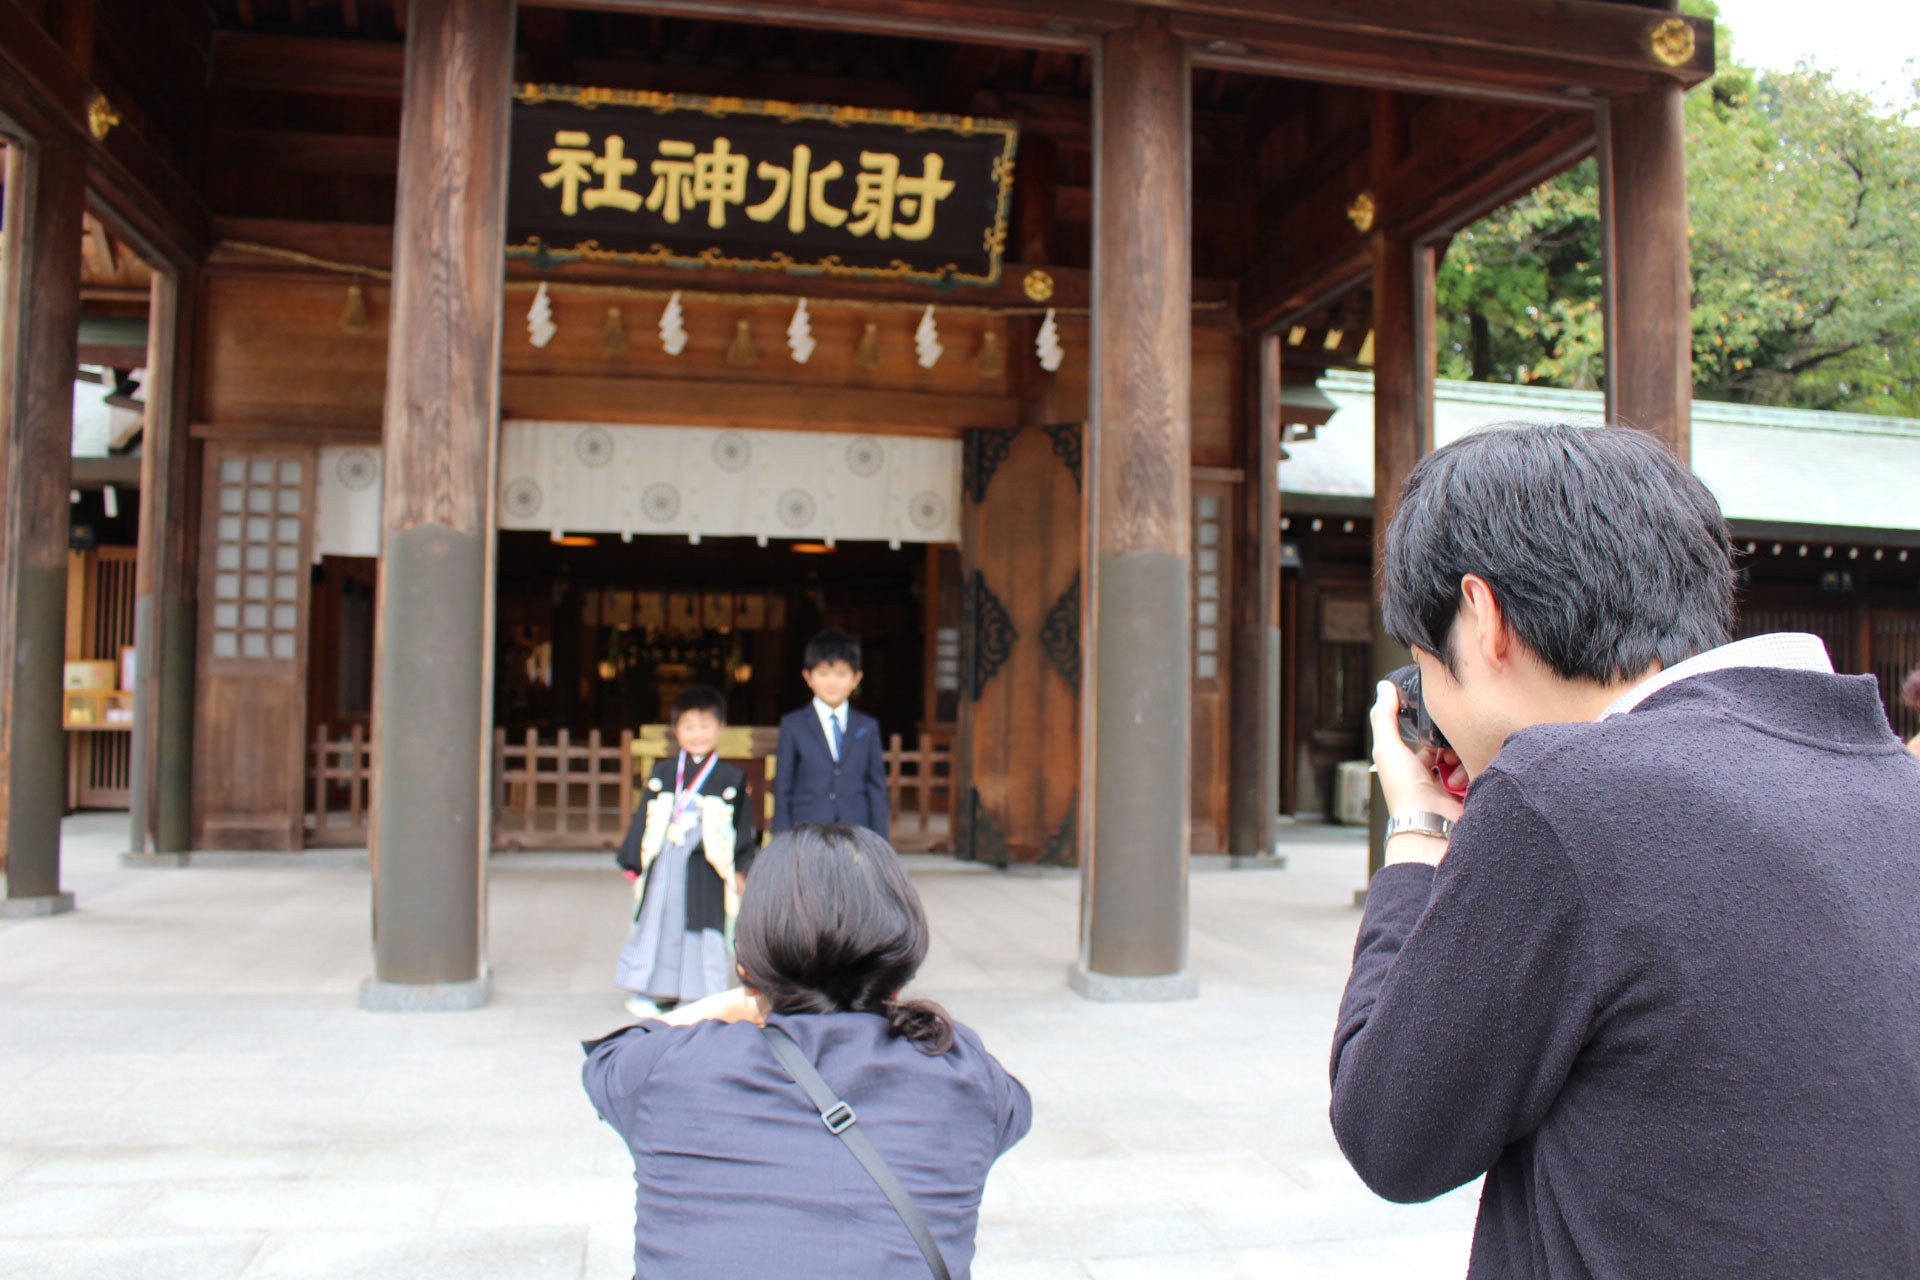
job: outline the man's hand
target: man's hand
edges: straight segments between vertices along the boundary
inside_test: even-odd
[[[1463,810],[1461,799],[1449,787],[1464,789],[1467,780],[1464,768],[1453,750],[1437,751],[1429,747],[1417,752],[1410,750],[1401,739],[1398,726],[1399,695],[1395,685],[1382,680],[1370,717],[1373,734],[1373,758],[1386,800],[1389,816],[1404,816],[1417,812],[1432,812],[1450,820],[1458,820]],[[1437,845],[1430,837],[1409,837]]]
[[[750,1021],[760,1025],[764,1023],[765,1007],[758,996],[746,992],[744,988],[737,987],[679,1007],[657,1019],[667,1025],[682,1026],[705,1020],[716,1020],[725,1022]]]

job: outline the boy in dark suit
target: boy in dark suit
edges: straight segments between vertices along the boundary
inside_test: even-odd
[[[860,641],[841,629],[827,629],[814,636],[805,647],[803,677],[814,696],[810,704],[787,714],[781,722],[774,780],[775,809],[772,830],[787,831],[799,823],[847,823],[865,827],[886,839],[888,832],[888,795],[880,727],[874,717],[850,708],[848,700],[863,678]]]

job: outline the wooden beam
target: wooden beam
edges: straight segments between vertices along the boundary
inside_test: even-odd
[[[1433,247],[1379,232],[1372,237],[1375,351],[1373,528],[1374,534],[1374,581],[1379,582],[1385,532],[1396,510],[1402,484],[1416,463],[1434,447],[1432,375],[1436,329],[1433,280],[1438,258]],[[1372,674],[1377,678],[1412,659],[1410,653],[1386,636],[1377,595],[1373,605]],[[1372,783],[1369,875],[1383,866],[1386,807],[1377,778]]]
[[[283,93],[310,93],[354,97],[398,98],[401,93],[404,58],[404,46],[369,41],[299,37],[223,30],[215,35],[212,52],[211,84],[214,89],[241,89]]]
[[[61,891],[60,822],[65,802],[62,767],[66,754],[62,709],[74,369],[78,330],[82,219],[85,201],[85,153],[65,137],[7,146],[3,219],[8,249],[0,263],[0,334],[0,537],[0,722],[0,862],[6,873],[0,915],[50,914],[72,907],[72,896]]]
[[[501,416],[629,423],[646,420],[667,424],[858,430],[886,429],[890,433],[956,437],[965,429],[1020,426],[1019,402],[1012,397],[897,391],[853,387],[837,388],[828,394],[815,387],[683,379],[507,374],[501,378]]]
[[[99,89],[17,0],[0,0],[0,126],[19,136],[60,141],[80,148],[94,200],[112,214],[115,225],[151,260],[180,265],[195,263],[205,254],[210,220],[206,208],[191,184],[155,147],[143,130],[124,124],[111,130],[104,141],[93,138],[88,122],[88,104]],[[131,104],[119,103],[122,113],[133,110]]]
[[[1195,45],[1196,63],[1232,68],[1250,61],[1267,74],[1309,74],[1356,83],[1426,84],[1451,88],[1551,92],[1577,85],[1612,92],[1637,91],[1655,82],[1698,83],[1714,70],[1711,22],[1686,18],[1694,51],[1676,67],[1656,56],[1650,39],[1654,26],[1672,15],[1596,0],[1473,0],[1447,5],[1407,5],[1401,0],[1290,0],[1283,8],[1264,0],[1160,0],[1154,8],[1170,16],[1172,34]],[[1132,6],[1088,0],[668,0],[527,0],[529,7],[595,8],[1019,44],[1023,47],[1079,48],[1132,22]]]
[[[132,853],[182,854],[190,848],[192,732],[195,688],[197,541],[190,480],[192,448],[188,428],[198,280],[196,272],[157,273],[152,286],[145,423],[140,464],[141,504],[135,596],[136,693],[130,808]]]
[[[1689,254],[1683,107],[1679,90],[1663,88],[1638,98],[1611,103],[1612,180],[1610,197],[1614,262],[1628,269],[1611,270],[1617,313],[1610,327],[1617,346],[1613,362],[1618,385],[1610,388],[1611,409],[1621,423],[1645,429],[1666,439],[1683,461],[1690,457],[1691,346]]]
[[[1274,246],[1248,272],[1241,308],[1242,325],[1253,331],[1288,321],[1365,283],[1372,270],[1372,245],[1348,214],[1350,203],[1364,188],[1373,201],[1375,228],[1414,241],[1446,237],[1577,162],[1593,149],[1595,127],[1592,111],[1508,116],[1506,126],[1489,130],[1476,110],[1459,127],[1411,153],[1376,182],[1361,186],[1362,165],[1298,200],[1284,221],[1256,229],[1255,242]]]
[[[490,716],[492,502],[497,440],[507,137],[515,7],[504,0],[414,0],[409,17],[385,419],[382,574],[376,617],[374,975],[361,989],[361,1004],[369,1008],[476,1007],[488,998],[482,919],[490,818],[485,760]]]
[[[1102,38],[1095,158],[1100,170],[1093,256],[1100,286],[1093,326],[1094,421],[1088,484],[1095,514],[1088,631],[1092,650],[1087,717],[1092,727],[1091,836],[1082,865],[1086,896],[1079,959],[1070,981],[1095,999],[1188,999],[1186,881],[1190,838],[1191,640],[1188,560],[1191,446],[1190,75],[1187,54],[1161,12],[1142,10],[1134,26]]]
[[[1245,473],[1253,479],[1238,493],[1238,518],[1233,555],[1236,582],[1233,591],[1232,696],[1229,706],[1229,854],[1271,859],[1276,847],[1281,799],[1281,736],[1280,495],[1277,466],[1280,458],[1279,404],[1281,361],[1279,335],[1263,335],[1243,343],[1242,387],[1245,400],[1240,444]]]

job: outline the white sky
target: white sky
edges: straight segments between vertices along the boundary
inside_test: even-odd
[[[1911,81],[1920,74],[1920,5],[1910,0],[1822,0],[1816,7],[1803,0],[1719,0],[1722,22],[1732,31],[1735,56],[1743,63],[1769,69],[1790,69],[1803,58],[1836,73],[1836,80],[1845,87],[1875,92],[1879,97],[1912,100]],[[1898,86],[1890,92],[1881,86]]]

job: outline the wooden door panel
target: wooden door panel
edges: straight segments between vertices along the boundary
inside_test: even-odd
[[[962,561],[961,773],[956,819],[959,853],[982,861],[1076,864],[1079,856],[1080,680],[1083,615],[1082,575],[1084,531],[1079,423],[970,433],[967,449]]]
[[[210,444],[206,452],[203,498],[194,786],[195,842],[202,848],[297,850],[303,842],[306,683],[315,450],[310,446],[244,445]]]

